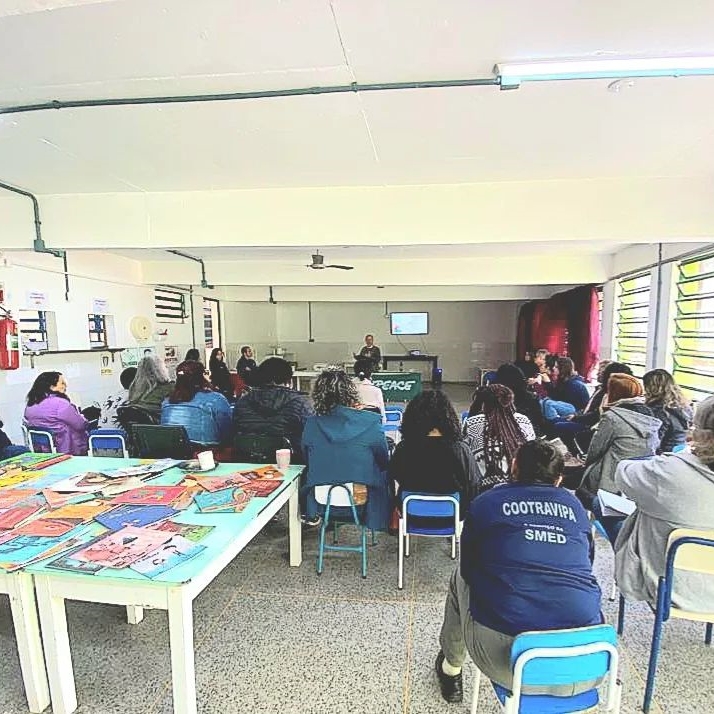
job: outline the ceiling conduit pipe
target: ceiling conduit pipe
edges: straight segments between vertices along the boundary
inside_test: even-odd
[[[197,262],[201,265],[201,270],[202,276],[200,286],[205,289],[214,289],[213,285],[209,284],[206,278],[206,272],[204,260],[200,258],[178,250],[168,248],[166,252]]]
[[[39,206],[36,196],[30,192],[2,182],[0,182],[0,188],[16,194],[30,198],[33,205],[33,209],[35,229],[35,238],[33,242],[33,250],[38,253],[48,254],[63,260],[63,266],[65,282],[65,300],[69,302],[69,278],[66,251],[48,248],[43,240],[41,232],[41,224]]]
[[[389,91],[487,86],[500,86],[500,77],[476,78],[361,84],[354,82],[346,85],[318,86],[287,89],[188,95],[106,98],[62,101],[58,100],[31,104],[1,107],[0,114],[18,114],[50,110],[99,107],[169,104],[177,104],[264,99],[313,95]]]

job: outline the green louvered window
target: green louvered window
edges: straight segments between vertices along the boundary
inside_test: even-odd
[[[680,262],[677,266],[674,320],[674,341],[673,358],[675,379],[689,398],[699,400],[714,393],[714,254],[710,253]]]
[[[619,362],[624,362],[631,367],[635,375],[641,377],[645,371],[650,308],[650,284],[651,280],[650,271],[640,273],[626,277],[618,281],[615,317],[615,359]]]

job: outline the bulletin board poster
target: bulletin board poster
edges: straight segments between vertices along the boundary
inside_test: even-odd
[[[100,376],[109,376],[113,375],[113,363],[112,354],[108,352],[103,352],[100,356]]]
[[[152,346],[145,346],[147,347],[126,348],[120,353],[122,366],[123,368],[130,367],[137,367],[139,362],[143,357],[155,354],[155,348]]]

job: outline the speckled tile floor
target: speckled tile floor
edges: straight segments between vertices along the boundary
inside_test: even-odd
[[[428,714],[439,712],[468,713],[468,705],[447,705],[441,700],[432,670],[446,587],[453,566],[446,541],[415,539],[406,567],[404,591],[396,589],[397,539],[381,534],[370,549],[368,579],[360,578],[356,553],[329,554],[322,577],[315,575],[316,532],[305,533],[303,565],[298,569],[288,568],[284,512],[202,593],[195,603],[195,631],[198,707],[200,714],[275,714]],[[123,608],[70,602],[68,614],[80,714],[169,714],[172,710],[166,613],[149,610],[140,626],[127,625]],[[652,714],[711,714],[714,710],[714,649],[703,645],[703,627],[674,620],[666,625]],[[653,618],[645,605],[629,605],[625,633],[620,642],[624,688],[622,713],[640,712]],[[0,597],[0,714],[28,714],[23,694],[7,596]],[[599,540],[595,568],[604,592],[608,594],[612,580],[612,550]],[[494,714],[499,711],[490,690],[482,683],[479,713]],[[608,621],[615,623],[616,604],[604,599],[602,608]],[[468,664],[464,673],[466,699],[470,701],[473,669]],[[458,410],[464,408],[470,389],[464,388],[454,395]]]

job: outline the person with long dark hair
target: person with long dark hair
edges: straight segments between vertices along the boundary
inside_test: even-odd
[[[54,371],[40,373],[35,380],[27,396],[27,406],[24,413],[24,421],[27,426],[50,431],[53,435],[57,449],[61,453],[76,455],[86,455],[88,448],[88,433],[89,423],[67,396],[67,383],[62,373]]]
[[[508,388],[500,384],[491,384],[477,390],[464,427],[467,443],[476,460],[480,473],[478,484],[479,493],[508,480],[510,466],[516,453],[522,444],[535,439],[535,432],[528,418],[515,410],[513,392]]]
[[[546,435],[549,429],[541,409],[538,398],[528,388],[527,381],[522,371],[513,364],[505,363],[498,368],[494,382],[509,388],[513,394],[515,411],[527,417],[533,428],[536,436],[540,437]]]
[[[209,364],[210,380],[214,388],[228,399],[233,399],[235,395],[231,379],[230,372],[225,362],[225,356],[221,348],[217,347],[212,350],[209,360]]]
[[[163,402],[161,412],[161,424],[185,426],[190,442],[202,445],[219,445],[228,443],[231,430],[231,409],[226,397],[212,390],[210,383],[206,380],[204,364],[197,361],[185,361],[177,366],[177,377],[174,389]]]
[[[354,495],[356,503],[360,500],[365,507],[365,523],[371,530],[387,530],[391,505],[390,491],[385,471],[389,457],[388,450],[379,415],[359,408],[359,400],[354,383],[344,370],[330,369],[322,372],[314,382],[313,395],[316,415],[307,419],[302,436],[302,446],[307,465],[306,486],[308,490],[306,509],[306,517],[310,522],[318,516],[320,510],[314,498],[314,486],[321,485],[352,483],[356,485]]]
[[[581,411],[585,409],[590,399],[589,393],[582,377],[576,372],[573,360],[568,357],[558,357],[556,364],[556,368],[554,372],[556,380],[548,390],[550,397],[555,400],[569,403],[573,405],[577,411]]]
[[[676,446],[685,445],[687,433],[692,421],[692,406],[684,396],[670,373],[663,369],[655,369],[646,373],[643,377],[643,382],[645,393],[645,403],[652,411],[655,417],[661,420],[659,453],[670,453]]]
[[[462,438],[459,419],[447,395],[439,390],[422,392],[409,402],[404,413],[401,429],[402,438],[397,445],[389,463],[388,474],[398,485],[397,498],[399,503],[401,491],[413,491],[440,494],[459,493],[461,511],[464,515],[475,492],[477,470],[473,456]]]

